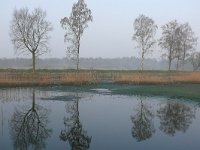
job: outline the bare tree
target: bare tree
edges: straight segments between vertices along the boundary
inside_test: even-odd
[[[175,54],[174,58],[177,59],[176,70],[179,70],[180,66],[181,60],[183,60],[183,39],[181,25],[177,25],[179,26],[175,29],[175,34],[174,38],[175,36],[174,42],[174,46]]]
[[[143,97],[139,97],[140,101],[139,108],[138,106],[137,114],[133,116],[131,116],[131,120],[133,124],[132,131],[132,136],[139,142],[145,140],[150,139],[155,132],[155,130],[153,122],[153,118],[154,116],[150,109],[149,111],[149,106],[143,102]]]
[[[176,55],[175,46],[176,41],[175,43],[176,36],[175,33],[178,26],[178,24],[176,20],[174,20],[166,24],[161,27],[162,29],[162,36],[159,40],[159,45],[165,50],[167,51],[162,55],[165,56],[166,56],[168,60],[168,70],[171,70],[171,64],[173,60],[174,58],[175,60],[175,53]]]
[[[196,47],[197,43],[197,39],[198,39],[195,35],[195,34],[192,30],[191,25],[190,27],[189,23],[185,23],[185,24],[180,25],[181,32],[182,46],[182,52],[183,50],[182,57],[182,63],[184,67],[185,62],[191,55],[194,51]]]
[[[175,49],[176,53],[175,58],[177,59],[177,63],[176,70],[180,70],[179,69],[182,64],[184,66],[185,61],[186,61],[194,50],[197,44],[197,37],[195,37],[195,35],[190,26],[188,23],[184,23],[186,24],[179,24],[175,31]]]
[[[193,67],[194,72],[195,71],[199,69],[200,67],[200,52],[193,52],[190,57],[189,59]]]
[[[66,110],[68,114],[68,116],[64,118],[64,121],[65,129],[61,131],[60,136],[59,136],[61,140],[62,140],[69,143],[71,147],[71,150],[86,150],[90,148],[90,145],[92,137],[88,136],[86,130],[84,130],[83,126],[80,120],[79,107],[79,97],[77,92],[76,96],[76,100],[68,101],[68,102],[66,106]]]
[[[188,23],[183,24],[179,24],[176,20],[174,20],[162,26],[162,36],[159,40],[159,45],[164,49],[168,51],[163,55],[167,56],[169,63],[169,71],[171,68],[171,64],[172,60],[177,59],[176,70],[179,70],[181,64],[184,66],[185,61],[189,58],[190,54],[194,51],[194,49],[197,44],[197,38]]]
[[[183,104],[175,103],[169,103],[162,107],[157,111],[159,119],[160,119],[160,130],[169,135],[174,136],[176,132],[180,131],[182,132],[186,132],[186,131],[192,123],[192,122],[195,117],[195,110],[194,110],[190,107]]]
[[[32,106],[29,108],[23,107],[22,109],[16,108],[16,109],[12,117],[10,122],[11,132],[11,136],[13,140],[15,149],[23,149],[23,150],[31,148],[35,150],[45,149],[46,145],[46,140],[51,136],[52,130],[47,127],[49,120],[48,121],[48,116],[49,110],[35,103],[35,92],[33,89],[32,102]]]
[[[133,40],[135,40],[138,44],[139,49],[140,47],[141,59],[141,70],[143,70],[144,62],[144,55],[149,52],[151,52],[151,49],[156,42],[156,39],[155,41],[154,37],[156,33],[157,27],[152,19],[143,15],[140,15],[139,17],[135,19],[134,24],[134,31]]]
[[[68,45],[67,48],[67,53],[69,57],[76,61],[77,71],[79,68],[79,62],[80,44],[81,38],[85,29],[88,27],[88,22],[93,20],[91,13],[91,10],[87,8],[87,4],[83,1],[85,0],[78,0],[78,2],[73,4],[72,11],[70,17],[65,17],[60,21],[62,28],[66,30],[65,36],[65,43],[66,41]]]
[[[32,54],[32,63],[33,73],[35,73],[35,61],[38,56],[48,52],[49,48],[48,47],[48,42],[49,38],[48,33],[53,29],[51,23],[46,20],[46,12],[39,8],[37,8],[31,13],[28,12],[30,11],[26,8],[22,8],[22,9],[14,11],[13,18],[11,22],[11,26],[10,27],[11,31],[10,36],[11,34],[12,43],[13,43],[16,50],[19,54],[23,53],[27,53],[27,52]]]

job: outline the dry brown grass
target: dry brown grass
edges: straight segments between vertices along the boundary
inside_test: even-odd
[[[163,84],[184,83],[196,83],[200,84],[200,72],[142,72],[144,73],[136,72],[110,72],[104,73],[100,71],[80,71],[76,72],[39,72],[34,75],[30,72],[0,72],[0,86],[4,86],[8,85],[13,86],[37,85],[41,86],[46,85],[50,85],[59,84],[63,85],[74,84],[90,84],[100,82],[106,80],[113,81],[111,82],[118,83],[140,84]]]
[[[169,73],[169,72],[165,74],[166,73],[157,73],[151,72],[153,73],[123,73],[117,76],[114,80],[115,82],[120,83],[126,83],[143,84],[165,84],[182,83],[192,83],[199,84],[200,82],[200,72],[185,72]]]
[[[30,73],[20,73],[22,72],[17,73],[13,73],[1,72],[0,75],[0,85],[40,85],[44,85],[63,84],[86,84],[95,83],[97,82],[96,75],[92,72],[78,72],[60,73],[38,73],[34,74]]]

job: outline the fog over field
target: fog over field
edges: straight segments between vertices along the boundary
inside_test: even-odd
[[[80,69],[88,69],[117,70],[139,70],[140,68],[140,59],[135,57],[126,57],[122,58],[81,58],[80,61]],[[37,59],[36,63],[36,67],[39,69],[75,69],[76,67],[74,63],[70,60],[66,58],[60,58],[62,59],[56,58],[47,58],[45,59]],[[30,69],[32,65],[32,60],[30,59],[23,58],[9,59],[4,58],[0,59],[0,69],[4,69],[8,68],[13,69]],[[155,59],[145,59],[145,63],[144,68],[146,70],[167,70],[168,62],[165,60],[161,60],[159,61]],[[191,71],[193,68],[190,62],[187,62],[184,67],[183,70]],[[174,61],[172,64],[172,70],[176,70],[176,64]]]
[[[133,31],[133,22],[141,13],[153,19],[158,26],[158,30],[155,38],[160,38],[161,32],[160,26],[165,24],[172,20],[177,19],[178,22],[182,23],[189,22],[196,36],[200,36],[200,22],[199,17],[200,11],[199,7],[200,5],[200,1],[196,0],[170,0],[166,1],[154,0],[149,1],[145,0],[103,0],[99,1],[89,0],[85,0],[89,9],[91,9],[93,17],[93,22],[89,23],[89,27],[85,31],[81,41],[81,46],[80,57],[90,58],[91,57],[96,58],[100,57],[105,58],[128,57],[139,57],[139,50],[136,46],[136,43],[132,41]],[[40,57],[51,58],[62,58],[66,56],[66,43],[64,43],[64,37],[65,31],[61,28],[60,21],[64,16],[70,16],[71,8],[75,0],[59,0],[55,1],[43,0],[7,0],[1,2],[0,9],[0,18],[1,22],[0,27],[0,57],[10,58],[14,58],[17,56],[14,49],[9,35],[10,31],[10,24],[13,15],[14,9],[28,8],[31,12],[35,8],[41,8],[46,11],[48,20],[52,23],[54,29],[50,34],[51,38],[49,42],[49,45],[51,52]],[[153,53],[145,57],[152,58],[161,59],[161,47],[155,46]],[[31,58],[31,55],[20,55],[20,57]]]

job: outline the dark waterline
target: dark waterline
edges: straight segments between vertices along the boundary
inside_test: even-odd
[[[151,150],[159,149],[166,150],[186,150],[190,149],[195,150],[199,150],[200,145],[199,141],[200,137],[200,110],[199,103],[194,101],[183,99],[165,97],[145,96],[140,96],[124,94],[117,94],[113,92],[117,88],[93,87],[87,86],[82,90],[76,87],[66,87],[38,88],[34,89],[30,88],[10,88],[0,89],[0,149],[4,150],[21,149],[19,150],[31,149],[64,150],[68,149],[77,150],[119,150],[123,149]]]

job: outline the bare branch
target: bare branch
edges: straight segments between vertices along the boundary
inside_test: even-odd
[[[33,57],[34,57],[39,54],[43,54],[48,52],[48,42],[49,38],[48,33],[53,30],[51,23],[47,21],[46,20],[46,12],[39,8],[37,8],[31,13],[30,14],[27,8],[22,8],[24,9],[16,10],[14,11],[13,18],[11,22],[10,30],[11,30],[10,34],[12,42],[16,50],[16,52],[20,54],[25,53],[31,53]],[[34,63],[33,65],[33,70],[35,70],[34,66],[36,65]]]

